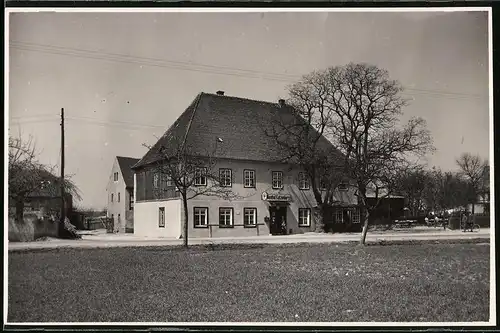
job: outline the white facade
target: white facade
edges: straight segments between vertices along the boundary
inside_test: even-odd
[[[135,223],[134,230],[134,234],[139,236],[148,237],[173,238],[180,239],[181,233],[182,202],[179,198],[168,200],[157,201],[137,202],[136,199],[136,193],[134,193],[134,218]],[[160,223],[160,215],[159,213],[161,208],[163,208],[164,214],[164,223]],[[134,192],[136,191],[136,177],[134,174]]]

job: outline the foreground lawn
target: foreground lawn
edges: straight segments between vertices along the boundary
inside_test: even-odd
[[[143,321],[152,322],[297,321],[489,321],[489,244],[443,244],[372,246],[362,248],[354,245],[321,245],[252,246],[223,249],[192,248],[188,250],[169,248],[68,249],[40,252],[8,253],[8,322],[129,322]]]

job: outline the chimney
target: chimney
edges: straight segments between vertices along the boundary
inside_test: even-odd
[[[284,107],[285,105],[285,100],[283,99],[279,99],[279,103],[280,107]]]
[[[220,96],[224,96],[224,91],[219,90],[219,91],[216,92],[216,94]]]

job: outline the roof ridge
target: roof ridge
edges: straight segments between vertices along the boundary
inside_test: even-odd
[[[277,102],[273,102],[256,99],[247,98],[243,97],[234,96],[222,95],[218,95],[218,94],[202,92],[201,94],[209,95],[211,96],[223,98],[228,98],[246,101],[252,102],[256,102],[265,104],[269,104],[277,107],[278,105],[278,103]]]
[[[205,93],[201,92],[200,92],[197,97],[196,103],[194,106],[193,111],[186,129],[186,132],[182,142],[181,149],[184,150],[185,144],[187,140],[188,135],[191,128],[191,125],[192,123],[202,97],[202,95]]]
[[[126,156],[121,156],[117,155],[116,158],[122,158],[131,159],[135,159],[139,160],[141,158]]]

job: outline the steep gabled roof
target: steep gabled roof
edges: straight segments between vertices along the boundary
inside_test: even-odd
[[[118,156],[115,158],[117,158],[118,164],[122,174],[126,187],[134,187],[134,182],[132,166],[136,164],[139,160],[138,158],[135,158]]]
[[[265,134],[265,129],[278,119],[297,123],[297,117],[290,106],[281,106],[277,103],[266,102],[235,97],[204,93],[200,93],[189,106],[158,141],[133,168],[139,168],[160,160],[161,156],[158,152],[161,147],[174,150],[183,143],[190,154],[204,156],[207,152],[212,152],[214,157],[247,160],[273,162],[281,161],[286,157],[285,152],[276,142],[273,138]],[[338,152],[327,139],[321,137],[318,145],[334,154]],[[223,142],[217,143],[220,137]]]

